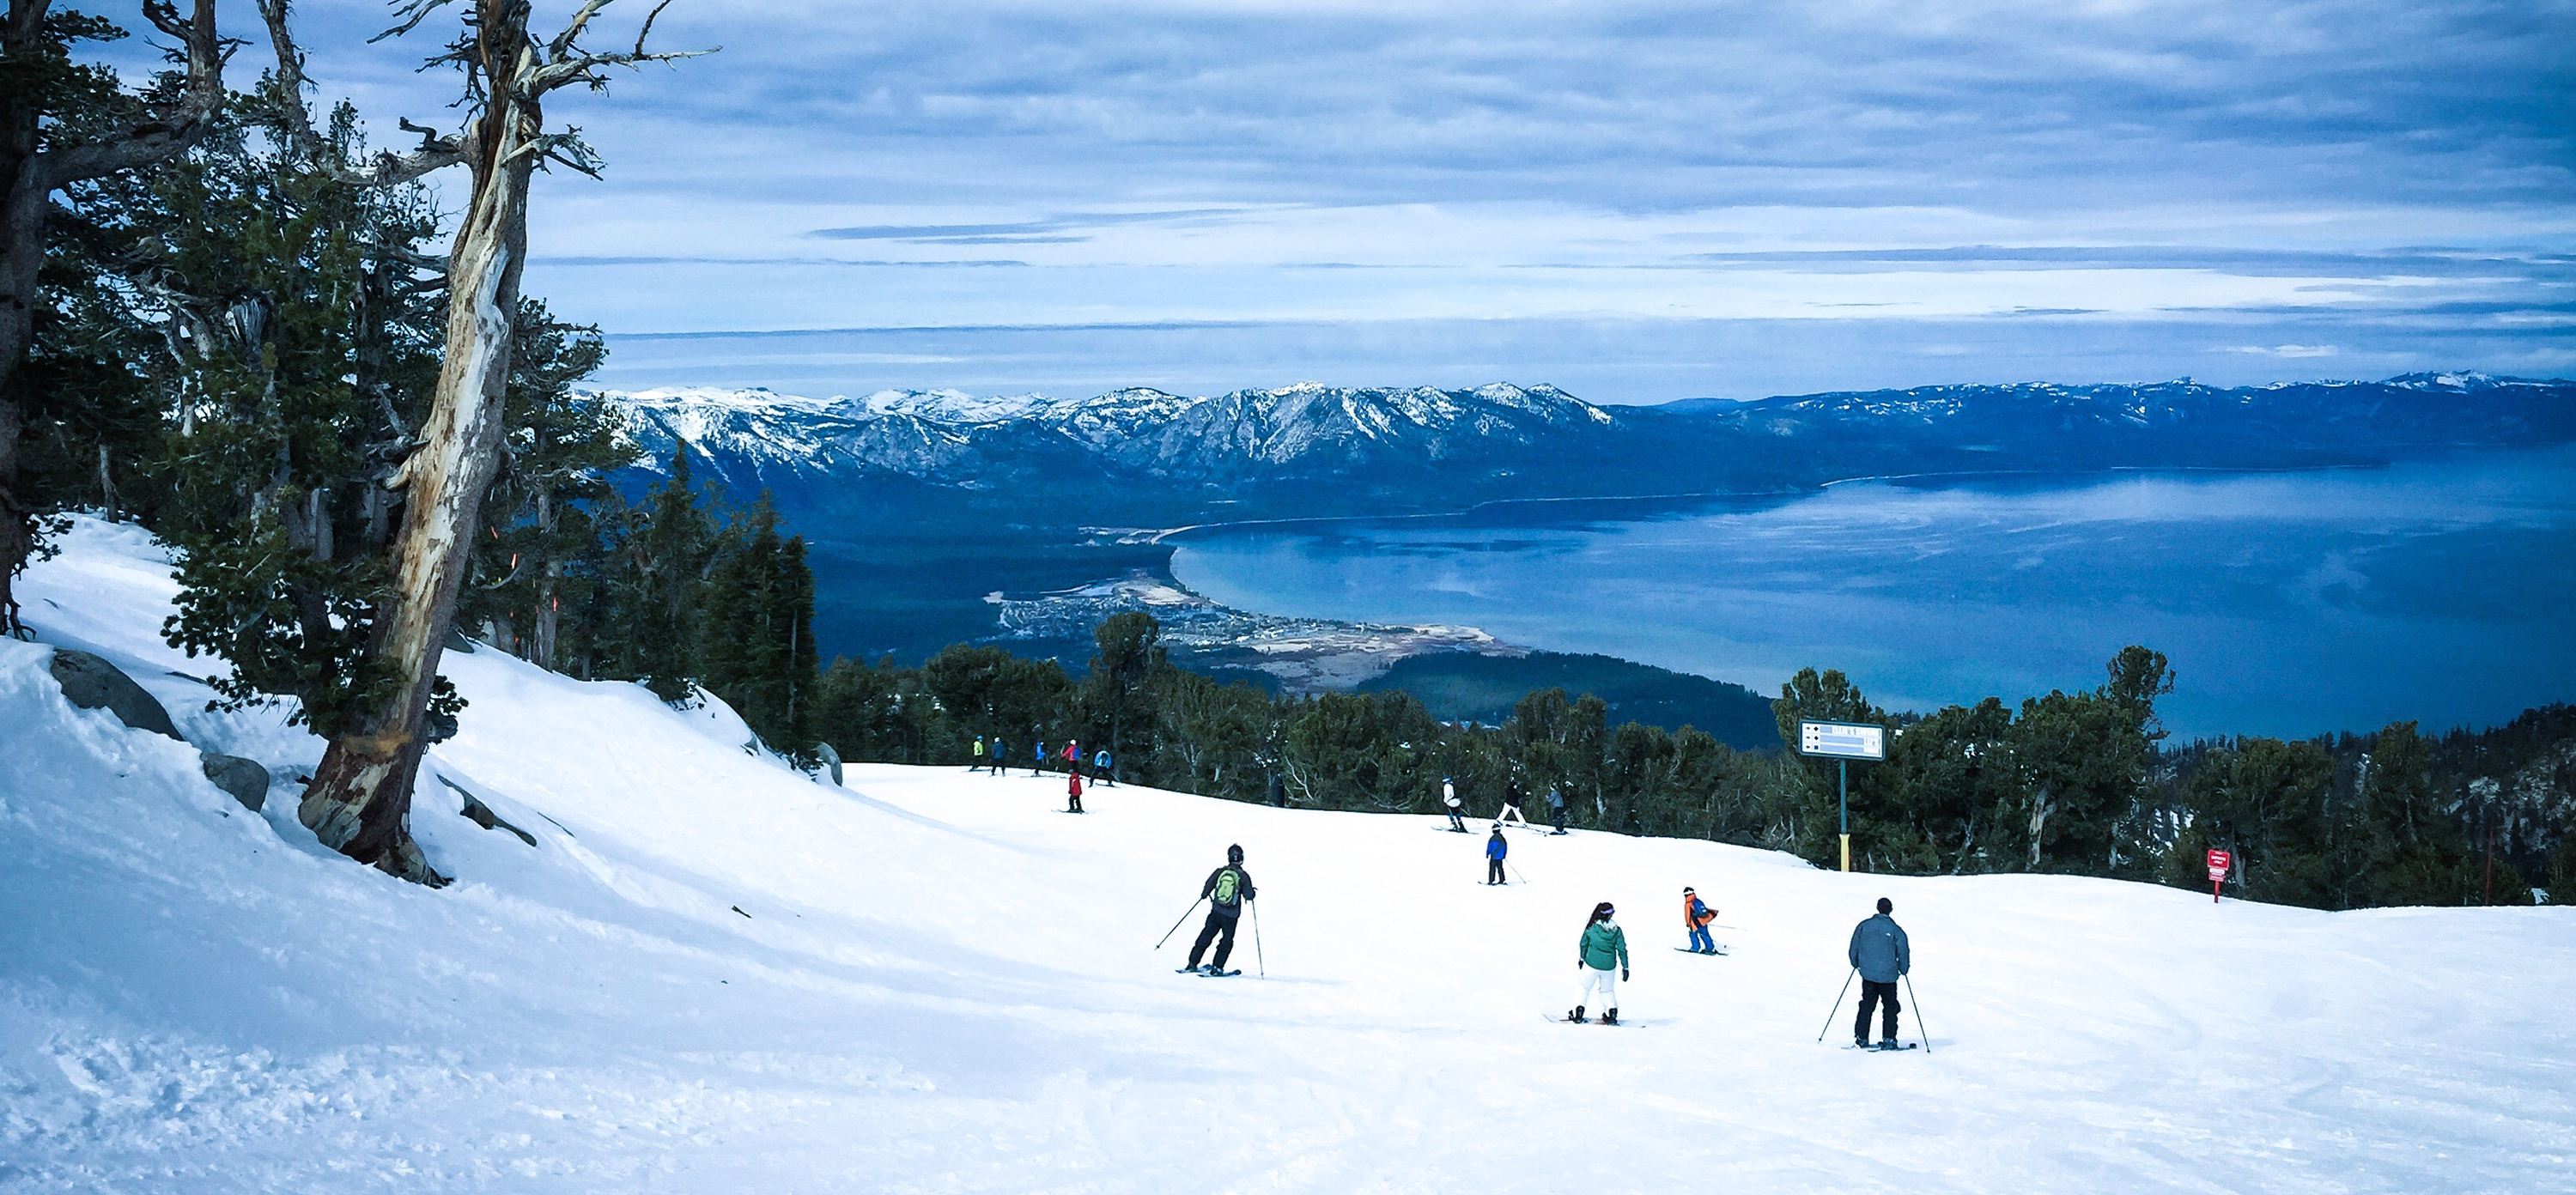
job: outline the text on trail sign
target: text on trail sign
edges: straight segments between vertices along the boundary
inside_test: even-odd
[[[1885,757],[1885,728],[1879,725],[1810,721],[1801,721],[1799,750],[1802,755],[1882,761]]]
[[[2229,851],[2213,849],[2207,852],[2207,866],[2209,878],[2213,881],[2224,881],[2230,869],[2231,857]]]

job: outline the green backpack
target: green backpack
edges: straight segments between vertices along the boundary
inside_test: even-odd
[[[1240,873],[1230,866],[1219,872],[1213,898],[1215,904],[1222,905],[1232,905],[1237,903],[1238,890],[1241,878]]]

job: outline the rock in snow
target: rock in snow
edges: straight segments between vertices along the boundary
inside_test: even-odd
[[[70,704],[82,709],[107,709],[127,726],[184,741],[161,704],[121,670],[94,653],[68,649],[56,649],[48,666]]]
[[[1515,841],[1524,884],[1484,889],[1479,839],[1424,832],[1438,819],[1277,809],[1122,786],[1086,794],[1089,817],[1062,816],[1062,780],[859,763],[842,790],[741,750],[720,702],[676,712],[634,685],[572,682],[488,650],[444,662],[470,707],[431,762],[542,846],[468,825],[454,789],[423,783],[412,827],[452,888],[411,886],[321,850],[282,800],[253,816],[205,781],[195,750],[76,710],[51,678],[43,644],[0,644],[0,1191],[1427,1192],[2562,1191],[2576,1150],[2576,1032],[2560,1006],[2576,972],[2576,912],[2563,907],[2314,913],[2083,877],[1846,877],[1752,848],[1588,833]],[[72,635],[131,669],[166,662],[167,571],[138,535],[86,521],[20,588],[41,636]],[[1928,1028],[1932,1050],[1882,1056],[1837,1049],[1854,1010],[1834,1003],[1849,929],[1884,894],[1913,938],[1905,1029]],[[1542,1022],[1576,996],[1571,956],[1587,910],[1613,900],[1639,957],[1620,1004],[1635,1033]],[[1261,894],[1222,983],[1172,974],[1198,923],[1184,912],[1229,843],[1243,843]],[[191,737],[281,767],[310,766],[320,745],[271,710],[186,716]],[[1669,961],[1684,884],[1725,910],[1730,956]]]
[[[266,768],[255,761],[236,756],[208,752],[201,755],[201,770],[206,777],[252,812],[262,812],[271,778]]]

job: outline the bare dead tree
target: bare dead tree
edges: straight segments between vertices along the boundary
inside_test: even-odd
[[[445,357],[427,418],[389,486],[403,491],[404,511],[392,550],[389,590],[376,609],[373,652],[395,678],[387,699],[332,740],[299,806],[299,818],[326,845],[397,876],[436,886],[447,882],[425,862],[407,829],[407,815],[425,743],[424,728],[485,490],[492,478],[503,432],[501,419],[526,247],[529,188],[534,171],[554,163],[594,177],[599,165],[574,132],[546,132],[542,104],[547,94],[574,83],[604,92],[608,69],[696,56],[647,51],[652,25],[670,0],[662,0],[642,20],[631,49],[595,53],[579,43],[612,0],[583,0],[559,33],[543,41],[530,34],[531,0],[464,0],[458,37],[428,62],[455,66],[464,75],[466,119],[454,134],[400,122],[423,139],[409,152],[382,152],[370,161],[330,163],[300,104],[305,62],[288,29],[288,0],[259,0],[289,97],[291,136],[298,152],[358,185],[397,185],[454,164],[469,168],[472,183],[447,262],[448,308]],[[397,25],[379,37],[405,34],[459,0],[400,0]]]
[[[145,105],[145,119],[109,135],[71,137],[50,107],[46,77],[61,72],[65,33],[49,21],[51,0],[9,0],[5,18],[0,18],[0,57],[9,78],[0,84],[0,634],[24,635],[12,582],[36,550],[36,510],[19,485],[19,449],[28,411],[18,372],[32,342],[40,270],[48,249],[47,228],[53,193],[75,183],[149,166],[185,149],[202,137],[224,102],[221,68],[227,51],[217,32],[214,0],[194,0],[192,16],[183,20],[172,0],[145,0],[140,11],[157,29],[178,41],[186,61],[184,80],[176,94]]]

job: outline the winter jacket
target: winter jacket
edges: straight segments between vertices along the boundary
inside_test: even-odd
[[[1562,810],[1565,806],[1565,802],[1560,790],[1552,788],[1547,795],[1548,804],[1553,808]]]
[[[1111,766],[1111,753],[1104,748],[1096,754],[1094,761],[1095,767],[1105,770]]]
[[[1033,744],[1033,751],[1032,758],[1037,761],[1042,762],[1046,759],[1046,752],[1042,740]]]
[[[1499,831],[1490,836],[1486,848],[1486,853],[1489,859],[1499,860],[1504,858],[1507,853],[1507,844],[1503,836]]]
[[[1078,743],[1068,742],[1061,757],[1069,762],[1079,763],[1080,757]]]
[[[1202,899],[1212,900],[1212,909],[1219,914],[1231,917],[1239,914],[1241,903],[1254,898],[1255,892],[1247,871],[1234,863],[1214,869],[1203,885]],[[1215,902],[1220,879],[1229,869],[1237,875],[1237,881],[1234,896],[1235,902],[1230,904]]]
[[[1706,906],[1698,896],[1692,895],[1684,898],[1685,925],[1690,929],[1697,929],[1713,921],[1715,913]]]
[[[1587,925],[1579,942],[1579,960],[1597,970],[1609,970],[1615,967],[1625,969],[1630,963],[1623,931],[1615,924],[1615,920],[1605,920]]]
[[[979,736],[973,744],[972,753],[975,758],[979,760],[985,757],[986,753],[985,741]]]
[[[1462,806],[1451,784],[1444,781],[1442,792],[1444,805],[1452,810]]]
[[[1849,962],[1866,981],[1889,983],[1910,972],[1910,948],[1906,934],[1888,914],[1878,914],[1856,925],[1848,950]]]

